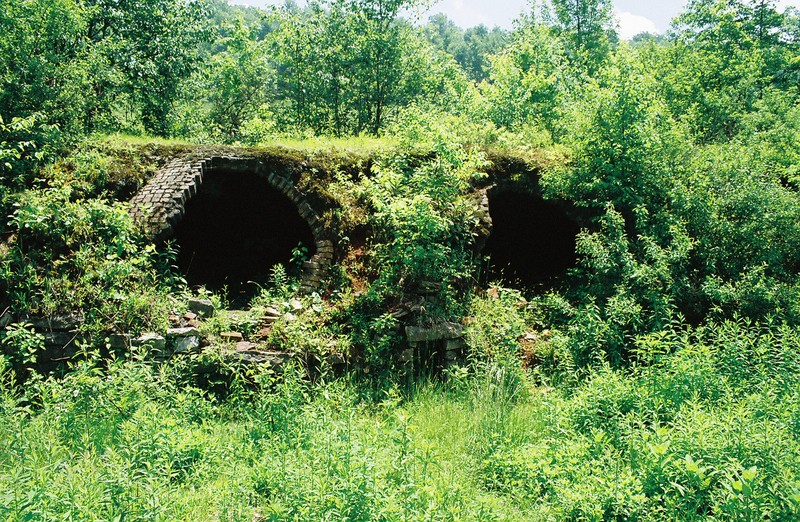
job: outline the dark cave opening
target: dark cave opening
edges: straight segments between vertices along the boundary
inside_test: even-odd
[[[554,286],[576,262],[576,237],[580,230],[578,223],[566,213],[561,205],[543,200],[534,194],[518,191],[495,191],[489,193],[489,207],[493,228],[482,254],[490,258],[484,273],[484,280],[488,282],[499,281],[506,285],[523,289]]]
[[[293,250],[301,244],[308,249],[307,257],[314,254],[315,244],[312,230],[300,215],[294,203],[265,179],[256,173],[213,170],[207,172],[197,194],[186,205],[185,216],[175,228],[175,238],[178,249],[178,266],[190,286],[202,285],[213,291],[225,291],[231,307],[245,305],[268,281],[273,266],[280,263],[289,268]]]

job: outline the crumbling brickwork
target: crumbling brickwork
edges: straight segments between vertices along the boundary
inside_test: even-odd
[[[204,177],[213,169],[225,170],[230,175],[235,175],[237,171],[251,171],[266,179],[270,185],[288,197],[296,206],[299,214],[308,224],[314,234],[316,253],[303,266],[301,291],[308,293],[318,290],[333,260],[335,249],[334,237],[326,231],[319,217],[320,213],[294,185],[291,179],[270,171],[263,161],[255,157],[230,155],[217,155],[205,157],[194,154],[189,154],[169,160],[131,200],[130,212],[134,218],[155,241],[164,241],[174,235],[174,228],[184,216],[187,202],[195,196],[202,185]]]

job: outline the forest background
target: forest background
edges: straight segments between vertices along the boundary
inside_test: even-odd
[[[344,277],[329,297],[306,303],[311,314],[282,330],[283,342],[302,352],[329,349],[363,356],[347,375],[310,375],[302,365],[276,373],[239,367],[214,352],[165,364],[136,351],[107,359],[88,346],[66,371],[50,374],[36,370],[43,339],[24,320],[6,326],[0,338],[0,516],[8,520],[90,519],[363,520],[794,520],[800,512],[800,207],[798,200],[800,133],[800,12],[768,0],[691,0],[664,35],[641,34],[622,42],[614,30],[612,6],[608,0],[559,0],[532,5],[511,30],[459,27],[442,15],[414,23],[403,16],[423,6],[411,0],[314,0],[261,11],[216,0],[0,0],[0,313],[47,315],[81,309],[91,331],[156,329],[193,292],[173,269],[174,251],[154,245],[131,223],[119,177],[144,178],[121,167],[141,160],[141,148],[231,144],[258,147],[279,143],[305,150],[367,148],[378,158],[371,172],[354,181],[338,176],[330,191],[342,201],[360,200],[370,212],[359,219],[374,232],[369,289],[355,292]],[[463,284],[476,272],[467,204],[472,184],[483,176],[489,154],[521,154],[539,167],[542,198],[572,204],[583,217],[576,243],[576,264],[555,286],[535,289]],[[391,359],[401,340],[388,308],[404,285],[423,280],[442,281],[436,308],[416,313],[418,324],[453,320],[466,326],[469,360],[441,375],[405,376]],[[291,298],[296,283],[279,268],[260,304]],[[211,365],[221,378],[213,384],[197,377]]]

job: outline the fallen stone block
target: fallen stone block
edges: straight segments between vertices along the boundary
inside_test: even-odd
[[[255,350],[256,346],[254,343],[247,341],[241,341],[237,343],[235,348],[236,352],[246,352]]]
[[[153,350],[162,351],[166,348],[166,338],[156,333],[149,332],[141,335],[132,341],[131,345],[135,347],[147,347]]]
[[[238,361],[249,364],[268,365],[274,367],[278,367],[292,358],[291,354],[280,352],[237,352],[232,356]]]
[[[258,339],[265,339],[269,337],[271,330],[272,329],[268,326],[262,328],[256,333],[254,337]]]
[[[42,331],[69,331],[77,329],[84,321],[84,316],[78,313],[63,315],[56,315],[44,318],[38,318],[30,317],[25,319],[26,322],[32,325],[34,329]]]
[[[107,343],[109,348],[113,350],[124,350],[128,349],[131,345],[131,336],[128,334],[112,334],[107,337]]]
[[[215,312],[215,308],[213,304],[210,300],[206,299],[188,299],[187,305],[190,311],[195,313],[206,318],[213,317]]]
[[[200,335],[199,331],[193,327],[182,327],[178,328],[171,328],[167,330],[167,339],[173,338],[190,337],[199,337]]]
[[[440,341],[438,340],[456,339],[462,337],[464,333],[464,327],[460,324],[448,322],[444,322],[427,328],[420,327],[408,326],[405,329],[408,341],[413,343],[417,342]]]
[[[13,318],[12,314],[8,311],[6,311],[1,315],[0,316],[0,329],[4,328],[13,322]]]
[[[200,337],[196,336],[190,336],[186,337],[181,337],[176,339],[174,343],[173,353],[178,354],[182,354],[189,353],[200,347],[201,341]]]
[[[243,341],[243,335],[238,332],[228,331],[230,332],[222,332],[220,335],[220,339],[226,342],[234,342],[239,343],[237,342]]]
[[[458,338],[456,339],[450,339],[445,341],[445,350],[446,354],[451,354],[455,357],[464,352],[467,346],[466,341],[462,338]]]

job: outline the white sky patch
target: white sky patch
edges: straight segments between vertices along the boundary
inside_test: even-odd
[[[482,23],[491,28],[496,25],[506,29],[511,29],[515,18],[524,10],[530,10],[530,2],[526,0],[429,0],[430,9],[422,14],[417,23],[423,23],[433,14],[443,12],[458,25],[465,29]],[[619,24],[619,33],[621,38],[628,39],[640,32],[662,33],[668,29],[671,19],[681,13],[686,7],[689,0],[612,0],[617,8],[615,14]],[[257,6],[262,7],[266,5],[282,5],[285,0],[228,0],[233,4]],[[800,0],[777,0],[776,5],[781,12],[788,6],[800,8]],[[305,0],[296,0],[299,5],[305,5]]]
[[[513,17],[512,13],[505,13],[506,9],[496,9],[488,8],[485,2],[481,2],[477,0],[443,0],[436,2],[431,2],[434,4],[427,14],[425,18],[438,12],[443,12],[458,25],[463,28],[471,27],[483,24],[491,28],[495,25],[501,25],[505,27],[510,28]]]
[[[635,35],[643,32],[647,32],[655,34],[659,32],[654,22],[648,18],[625,11],[616,11],[615,16],[618,22],[618,34],[621,40],[629,40]]]

